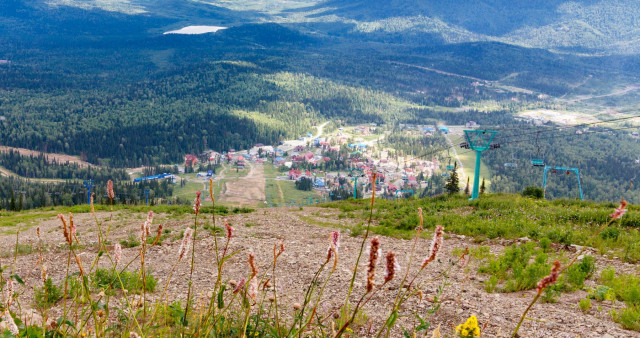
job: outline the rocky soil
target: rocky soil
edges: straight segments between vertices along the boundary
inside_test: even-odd
[[[285,311],[291,313],[293,304],[301,302],[314,273],[325,260],[331,231],[342,232],[337,269],[330,279],[319,307],[319,314],[329,317],[343,304],[355,261],[362,242],[362,235],[351,238],[349,228],[354,222],[350,219],[339,219],[335,210],[309,207],[303,210],[284,208],[267,209],[227,217],[234,230],[229,252],[241,251],[225,265],[224,280],[240,280],[249,274],[247,259],[249,251],[255,254],[261,275],[272,261],[273,245],[284,243],[285,251],[279,259],[276,269],[276,283]],[[451,265],[460,263],[454,253],[480,245],[462,236],[447,234],[438,260],[430,264],[417,279],[417,284],[424,284],[422,300],[417,296],[410,298],[403,307],[404,316],[398,320],[392,336],[402,336],[400,326],[411,328],[416,325],[412,311],[423,317],[433,308],[437,289],[443,285],[442,272],[449,271],[444,292],[440,298],[440,307],[429,319],[433,327],[441,326],[443,332],[453,332],[453,328],[471,315],[476,315],[485,336],[509,337],[522,312],[534,296],[534,291],[510,293],[486,293],[483,283],[489,276],[476,273],[479,262],[472,259],[463,267]],[[621,303],[597,303],[585,314],[576,305],[587,294],[583,290],[568,294],[562,294],[557,303],[536,303],[519,333],[524,337],[640,337],[639,333],[623,329],[611,320],[610,309],[622,307]],[[27,286],[20,297],[23,309],[33,306],[33,287],[41,286],[40,270],[36,226],[21,230],[16,238],[15,229],[6,229],[0,240],[3,256],[1,264],[13,266],[5,270],[4,277],[14,272],[24,279]],[[383,254],[392,249],[397,254],[401,268],[400,276],[377,292],[365,309],[366,318],[359,321],[358,336],[368,336],[386,320],[390,306],[398,291],[400,280],[407,268],[412,241],[379,236]],[[153,226],[160,224],[171,231],[161,245],[150,249],[146,257],[146,264],[158,280],[158,288],[147,300],[151,302],[159,298],[177,256],[180,232],[194,223],[192,215],[181,216],[157,215]],[[44,248],[43,261],[55,282],[59,283],[66,273],[68,256],[58,218],[49,217],[38,223]],[[216,277],[215,259],[213,254],[214,238],[210,232],[199,227],[196,245],[194,284],[196,297],[203,299],[209,295]],[[97,227],[91,214],[73,215],[83,248],[78,251],[87,270],[96,255]],[[137,234],[146,216],[123,211],[114,213],[110,238],[113,243]],[[168,288],[169,300],[186,299],[189,268],[186,260],[179,263]],[[408,275],[413,276],[427,253],[432,230],[427,230],[416,246],[416,259]],[[614,266],[618,272],[638,273],[637,266],[591,254],[596,257],[599,271],[606,266]],[[364,257],[359,265],[353,298],[358,297],[364,293],[366,264]],[[32,253],[19,255],[14,265],[12,251],[17,238],[20,244],[31,245]],[[123,249],[123,263],[134,259],[139,251],[138,247]],[[510,242],[496,241],[488,244],[492,253],[500,253]],[[380,258],[376,280],[380,285],[384,277],[384,257]],[[105,228],[111,214],[102,212],[97,215]],[[211,225],[210,215],[198,221]],[[133,270],[140,268],[137,259],[129,268]],[[61,304],[51,310],[53,314],[60,312]],[[71,271],[78,271],[76,264],[71,264]],[[274,279],[270,272],[266,271],[266,278]],[[101,265],[108,266],[103,258]],[[587,285],[596,285],[592,280]]]

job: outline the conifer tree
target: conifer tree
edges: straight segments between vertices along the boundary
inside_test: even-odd
[[[457,163],[454,164],[454,169],[452,170],[449,178],[446,185],[445,184],[445,189],[451,194],[457,193],[460,191],[458,175],[457,174]]]
[[[480,194],[484,194],[485,192],[485,180],[483,177],[481,185],[479,189],[480,190]]]
[[[465,195],[470,195],[469,185],[470,177],[467,177],[467,180],[466,185],[464,191]]]

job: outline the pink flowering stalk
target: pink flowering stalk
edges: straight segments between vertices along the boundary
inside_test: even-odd
[[[236,286],[233,292],[235,294],[236,294],[241,291],[246,283],[246,279],[244,278],[242,278],[238,284]]]
[[[536,291],[537,291],[536,295],[532,301],[523,313],[520,319],[511,336],[512,337],[516,337],[519,330],[528,312],[541,296],[544,289],[549,286],[556,282],[561,272],[561,266],[559,261],[555,261],[553,264],[553,267],[550,274],[539,281],[537,285]]]
[[[248,287],[248,294],[250,298],[254,301],[256,300],[258,289],[258,285],[257,276],[252,278],[251,279],[251,280]]]
[[[8,279],[5,286],[4,290],[4,294],[5,308],[8,309],[13,302],[14,287],[14,283],[12,279]]]
[[[196,193],[196,198],[194,201],[194,207],[193,207],[196,216],[199,214],[201,205],[201,193],[202,192],[198,191]]]
[[[76,227],[73,221],[73,216],[70,212],[69,217],[69,222],[70,240],[70,244],[72,244],[73,240],[76,239],[77,228]]]
[[[258,273],[258,270],[255,263],[255,256],[253,253],[249,253],[249,257],[248,260],[251,270],[251,278],[255,277]]]
[[[47,269],[46,265],[43,264],[41,267],[41,277],[43,284],[46,283],[47,277],[48,279]]]
[[[145,224],[146,228],[146,234],[149,235],[150,235],[150,228],[153,221],[154,214],[153,211],[150,210],[148,213],[148,215],[147,220]]]
[[[107,194],[109,198],[109,199],[113,200],[115,197],[115,195],[113,187],[113,182],[112,180],[108,180],[107,185]]]
[[[394,252],[393,251],[389,251],[386,256],[386,273],[384,281],[385,284],[393,280],[396,274],[399,270],[400,268],[398,263]]]
[[[616,220],[621,218],[627,212],[626,205],[627,207],[627,203],[623,198],[620,203],[620,205],[610,216],[612,220]]]
[[[553,267],[550,274],[539,281],[537,285],[537,289],[536,289],[538,294],[541,294],[544,289],[549,286],[555,283],[559,277],[560,271],[561,266],[559,261],[556,261],[553,263]]]
[[[233,234],[233,229],[229,224],[227,220],[225,220],[225,226],[227,233],[227,239],[230,240],[232,238]]]
[[[332,253],[335,253],[337,255],[339,249],[340,243],[339,241],[340,237],[340,233],[337,231],[330,233],[330,245],[328,249],[327,256],[327,261],[328,263],[332,256]]]
[[[371,241],[369,251],[369,259],[367,273],[367,283],[366,287],[367,293],[371,292],[373,289],[373,285],[375,274],[375,266],[378,258],[380,254],[380,242],[378,238],[374,237]]]
[[[116,268],[121,259],[122,255],[122,248],[119,242],[114,245],[114,258]]]
[[[193,229],[189,228],[185,229],[180,248],[179,249],[179,259],[182,259],[188,250],[191,244],[191,240],[193,232]]]
[[[443,227],[440,225],[438,225],[435,230],[433,240],[432,238],[429,254],[425,259],[422,265],[421,269],[424,269],[427,265],[429,263],[437,258],[437,255],[442,246],[443,242]]]

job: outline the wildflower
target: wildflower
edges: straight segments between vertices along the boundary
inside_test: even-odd
[[[90,197],[90,203],[91,213],[95,213],[94,205],[94,201],[95,193],[92,193]]]
[[[196,198],[194,201],[194,207],[193,207],[196,217],[199,213],[201,204],[201,193],[202,192],[198,191],[196,193]]]
[[[213,180],[214,179],[210,178],[209,183],[209,192],[212,203],[215,204],[214,194],[213,189]]]
[[[131,331],[129,337],[132,338],[140,338],[140,336],[135,332]]]
[[[547,276],[540,280],[537,285],[537,291],[539,295],[546,287],[555,283],[560,273],[560,268],[561,266],[559,261],[556,261],[552,264],[554,265],[551,271],[550,275]]]
[[[9,279],[8,279],[5,286],[4,290],[4,294],[3,294],[6,306],[5,307],[5,308],[9,308],[9,307],[13,302],[14,288],[14,284],[13,280]]]
[[[374,172],[372,176],[372,184],[371,182],[372,188],[371,206],[373,208],[374,203],[375,199],[376,185],[377,175],[378,174]]]
[[[236,286],[233,292],[235,294],[242,290],[246,282],[245,278],[242,278],[238,284]]]
[[[114,256],[115,266],[117,266],[122,256],[122,249],[120,243],[116,243],[114,246]]]
[[[107,185],[107,194],[108,196],[112,201],[115,197],[115,195],[113,187],[113,182],[112,180],[108,180]]]
[[[440,225],[438,225],[435,230],[433,239],[432,240],[430,249],[429,254],[424,261],[421,268],[425,268],[428,263],[436,259],[437,254],[441,247],[443,242],[443,227]]]
[[[8,309],[5,309],[5,310],[2,316],[2,320],[3,320],[0,324],[0,329],[5,330],[9,330],[12,334],[16,336],[19,334],[19,330],[17,326]]]
[[[152,210],[151,209],[148,213],[148,215],[147,220],[145,226],[146,224],[146,234],[149,235],[150,233],[150,227],[153,221],[154,214]]]
[[[69,217],[69,229],[70,233],[69,244],[72,244],[74,237],[77,241],[76,233],[77,229],[73,221],[73,216],[70,212]]]
[[[477,319],[475,315],[470,316],[463,325],[462,323],[456,327],[456,333],[458,333],[459,337],[465,338],[480,337],[480,329],[478,325]]]
[[[337,255],[340,244],[339,240],[340,234],[339,232],[335,231],[330,234],[330,245],[328,249],[327,256],[327,262],[331,259],[333,251]]]
[[[292,307],[295,310],[293,311],[297,311],[300,310],[301,306],[301,304],[299,303],[294,303]]]
[[[418,208],[418,213],[420,221],[419,228],[417,229],[422,230],[423,226],[423,211],[421,207]]]
[[[227,239],[230,240],[233,235],[233,229],[229,224],[227,220],[225,220],[225,226],[227,233]]]
[[[58,214],[58,218],[60,218],[63,225],[63,234],[65,238],[65,240],[69,243],[71,243],[70,236],[68,230],[66,221],[63,214]]]
[[[248,261],[251,268],[251,278],[255,277],[258,273],[258,272],[257,268],[255,264],[255,256],[253,253],[249,253],[249,256]]]
[[[40,228],[39,226],[36,228],[37,236],[40,240],[41,239],[40,232]]]
[[[616,209],[615,209],[614,213],[610,215],[611,219],[614,220],[621,218],[627,211],[626,207],[627,205],[627,203],[623,198],[620,203],[620,206]]]
[[[257,296],[258,286],[258,282],[256,277],[250,279],[248,290],[248,294],[251,299],[255,301],[255,300]]]
[[[41,267],[41,277],[43,284],[46,283],[47,277],[47,269],[46,265],[43,264]]]
[[[185,229],[181,244],[179,251],[179,259],[182,259],[189,248],[191,244],[191,238],[193,233],[193,229],[189,228]]]
[[[380,242],[378,238],[374,237],[371,241],[369,252],[369,260],[367,272],[367,284],[366,288],[368,293],[372,291],[373,287],[373,283],[375,275],[375,266],[378,258],[380,254]]]
[[[395,276],[399,269],[399,266],[396,259],[395,253],[391,251],[389,251],[386,256],[386,273],[384,281],[384,283],[386,283],[392,280]]]

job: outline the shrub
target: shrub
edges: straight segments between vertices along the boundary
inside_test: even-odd
[[[591,306],[591,302],[590,299],[586,298],[579,300],[579,306],[582,312],[586,312],[590,310]]]
[[[614,320],[622,325],[626,329],[640,331],[640,306],[632,306],[621,310],[622,311],[612,311],[612,316]]]
[[[544,196],[544,190],[541,188],[534,186],[528,186],[523,190],[522,195],[526,197],[529,197],[537,199],[542,199]]]

